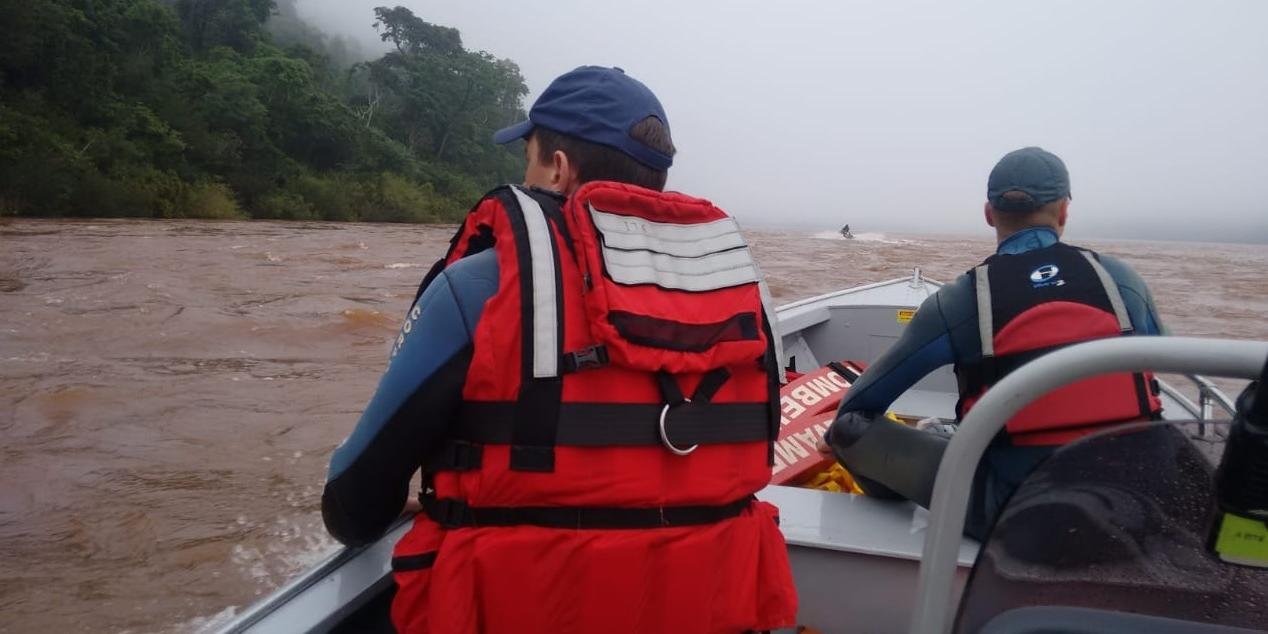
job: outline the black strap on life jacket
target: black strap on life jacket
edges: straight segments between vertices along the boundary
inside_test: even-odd
[[[767,395],[766,410],[767,422],[767,461],[772,467],[775,463],[775,451],[774,446],[780,431],[781,383],[785,376],[780,367],[780,357],[782,353],[782,346],[778,337],[771,326],[773,315],[764,303],[763,309],[762,330],[768,341],[765,353],[756,362],[764,369],[767,379],[766,391]],[[790,356],[788,370],[795,370],[795,360]]]
[[[663,371],[657,373],[656,378],[664,404],[663,410],[659,416],[657,430],[660,435],[661,443],[672,451],[685,455],[694,450],[695,442],[683,453],[676,449],[676,443],[681,443],[685,440],[679,431],[678,413],[683,409],[709,406],[711,399],[732,374],[726,367],[719,367],[707,372],[702,376],[690,398],[686,398],[673,375]],[[671,442],[665,423],[665,415],[671,407],[674,412],[674,437]],[[711,421],[710,427],[717,426],[724,428],[730,426],[731,422]]]
[[[605,446],[648,446],[661,444],[657,423],[663,404],[580,403],[564,403],[560,407],[555,439],[556,446],[598,447]],[[769,411],[766,403],[698,403],[694,401],[673,407],[672,424],[674,441],[685,445],[757,442],[769,439]],[[476,445],[493,444],[510,444],[515,423],[515,402],[465,402],[459,415],[464,424],[454,427],[450,433],[453,439]],[[455,451],[470,455],[470,448]],[[451,464],[433,462],[428,464]]]
[[[556,371],[553,376],[535,377],[534,301],[533,246],[525,213],[514,190],[508,186],[497,193],[506,211],[516,248],[519,271],[521,310],[521,384],[517,402],[510,454],[510,469],[518,471],[550,472],[554,470],[554,450],[563,386],[561,373]],[[560,226],[562,222],[558,199],[538,191],[519,190],[527,195],[541,207],[546,223],[546,244],[536,244],[538,251],[548,251],[554,263],[555,341],[561,345],[564,339],[563,292],[558,247],[550,224]],[[562,349],[542,352],[554,356],[556,364],[562,355]],[[546,210],[552,208],[557,212],[554,221]]]
[[[450,258],[456,251],[459,241],[466,231],[465,223],[460,226],[450,241],[450,245],[445,255],[434,263],[425,275],[417,290],[413,303],[416,303],[426,289],[445,269]],[[467,246],[461,257],[465,258],[493,247],[496,242],[491,226],[482,224],[477,226],[477,233],[468,239]]]
[[[403,572],[427,569],[432,567],[435,563],[437,555],[437,550],[415,555],[395,556],[391,558],[391,569],[396,572]]]
[[[567,198],[564,194],[532,185],[528,190],[531,196],[540,203],[543,211],[551,223],[559,232],[569,253],[575,253],[574,241],[563,214],[563,206],[566,202]]]
[[[1157,420],[1161,420],[1161,412],[1151,410],[1149,399],[1150,395],[1156,395],[1159,391],[1156,379],[1151,381],[1147,381],[1143,373],[1132,373],[1140,414],[1142,418]]]
[[[726,367],[719,367],[708,372],[702,377],[689,400],[684,396],[673,375],[663,371],[656,374],[657,381],[664,403],[672,405],[677,405],[689,402],[693,404],[708,404],[720,388],[732,375]]]
[[[730,503],[716,506],[700,505],[656,507],[650,508],[609,507],[474,507],[459,499],[423,497],[422,502],[425,513],[434,521],[448,529],[471,527],[503,527],[527,525],[550,528],[573,529],[646,529],[710,524],[738,516],[754,502],[754,496],[747,496]]]
[[[483,444],[471,441],[467,439],[451,437],[445,441],[437,453],[424,463],[428,472],[445,471],[466,471],[478,469],[482,466],[483,458]],[[506,434],[508,443],[510,434],[510,426],[508,425]]]
[[[986,357],[976,362],[964,363],[956,371],[960,394],[975,395],[987,387],[994,384],[1012,372],[1028,363],[1056,350],[1073,345],[1072,343],[1067,343],[1034,349],[1014,354]]]

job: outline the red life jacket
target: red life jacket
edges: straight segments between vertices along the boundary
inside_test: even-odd
[[[989,387],[1020,366],[1060,347],[1089,340],[1132,334],[1133,328],[1117,285],[1094,252],[1060,243],[1019,254],[994,255],[969,273],[976,289],[982,356],[977,362],[956,364],[960,396],[956,413],[961,419]],[[1005,429],[1008,439],[1016,445],[1054,445],[1069,442],[1107,424],[1156,417],[1161,410],[1156,384],[1151,373],[1118,373],[1091,378],[1060,388],[1034,401],[1009,420]]]
[[[485,248],[496,249],[500,282],[476,326],[461,410],[444,448],[423,460],[426,476],[425,511],[396,549],[398,592],[392,614],[398,630],[428,632],[736,632],[792,625],[797,603],[775,508],[752,497],[771,480],[770,447],[778,426],[778,356],[762,297],[761,277],[734,220],[705,200],[613,183],[588,183],[567,200],[519,187],[497,188],[476,205],[452,242],[445,264]]]

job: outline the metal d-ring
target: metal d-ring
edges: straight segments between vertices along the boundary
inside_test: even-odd
[[[661,441],[664,447],[674,454],[680,456],[685,456],[690,454],[700,446],[697,444],[685,449],[681,449],[674,445],[669,439],[666,430],[666,425],[667,415],[669,411],[674,405],[691,403],[690,399],[684,398],[681,402],[672,404],[667,403],[663,407],[659,417],[659,432]]]

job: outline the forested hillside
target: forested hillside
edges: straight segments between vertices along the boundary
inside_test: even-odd
[[[343,40],[324,35],[299,19],[291,0],[0,0],[0,214],[67,216],[230,217],[388,221],[455,220],[488,186],[520,178],[524,162],[518,151],[491,145],[491,131],[522,118],[526,85],[515,63],[464,47],[458,30],[430,23],[402,7],[381,7],[366,17],[389,46],[387,53],[372,60]]]

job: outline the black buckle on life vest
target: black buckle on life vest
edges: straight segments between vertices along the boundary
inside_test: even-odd
[[[450,498],[438,499],[431,497],[425,497],[421,500],[425,512],[431,519],[444,528],[452,529],[475,525],[468,506],[463,500]]]
[[[602,368],[610,363],[610,358],[606,346],[598,344],[577,351],[565,353],[561,356],[560,367],[563,373],[569,373]]]
[[[482,466],[483,445],[457,439],[447,441],[434,460],[433,464],[428,466],[437,471],[468,471],[478,469]]]

